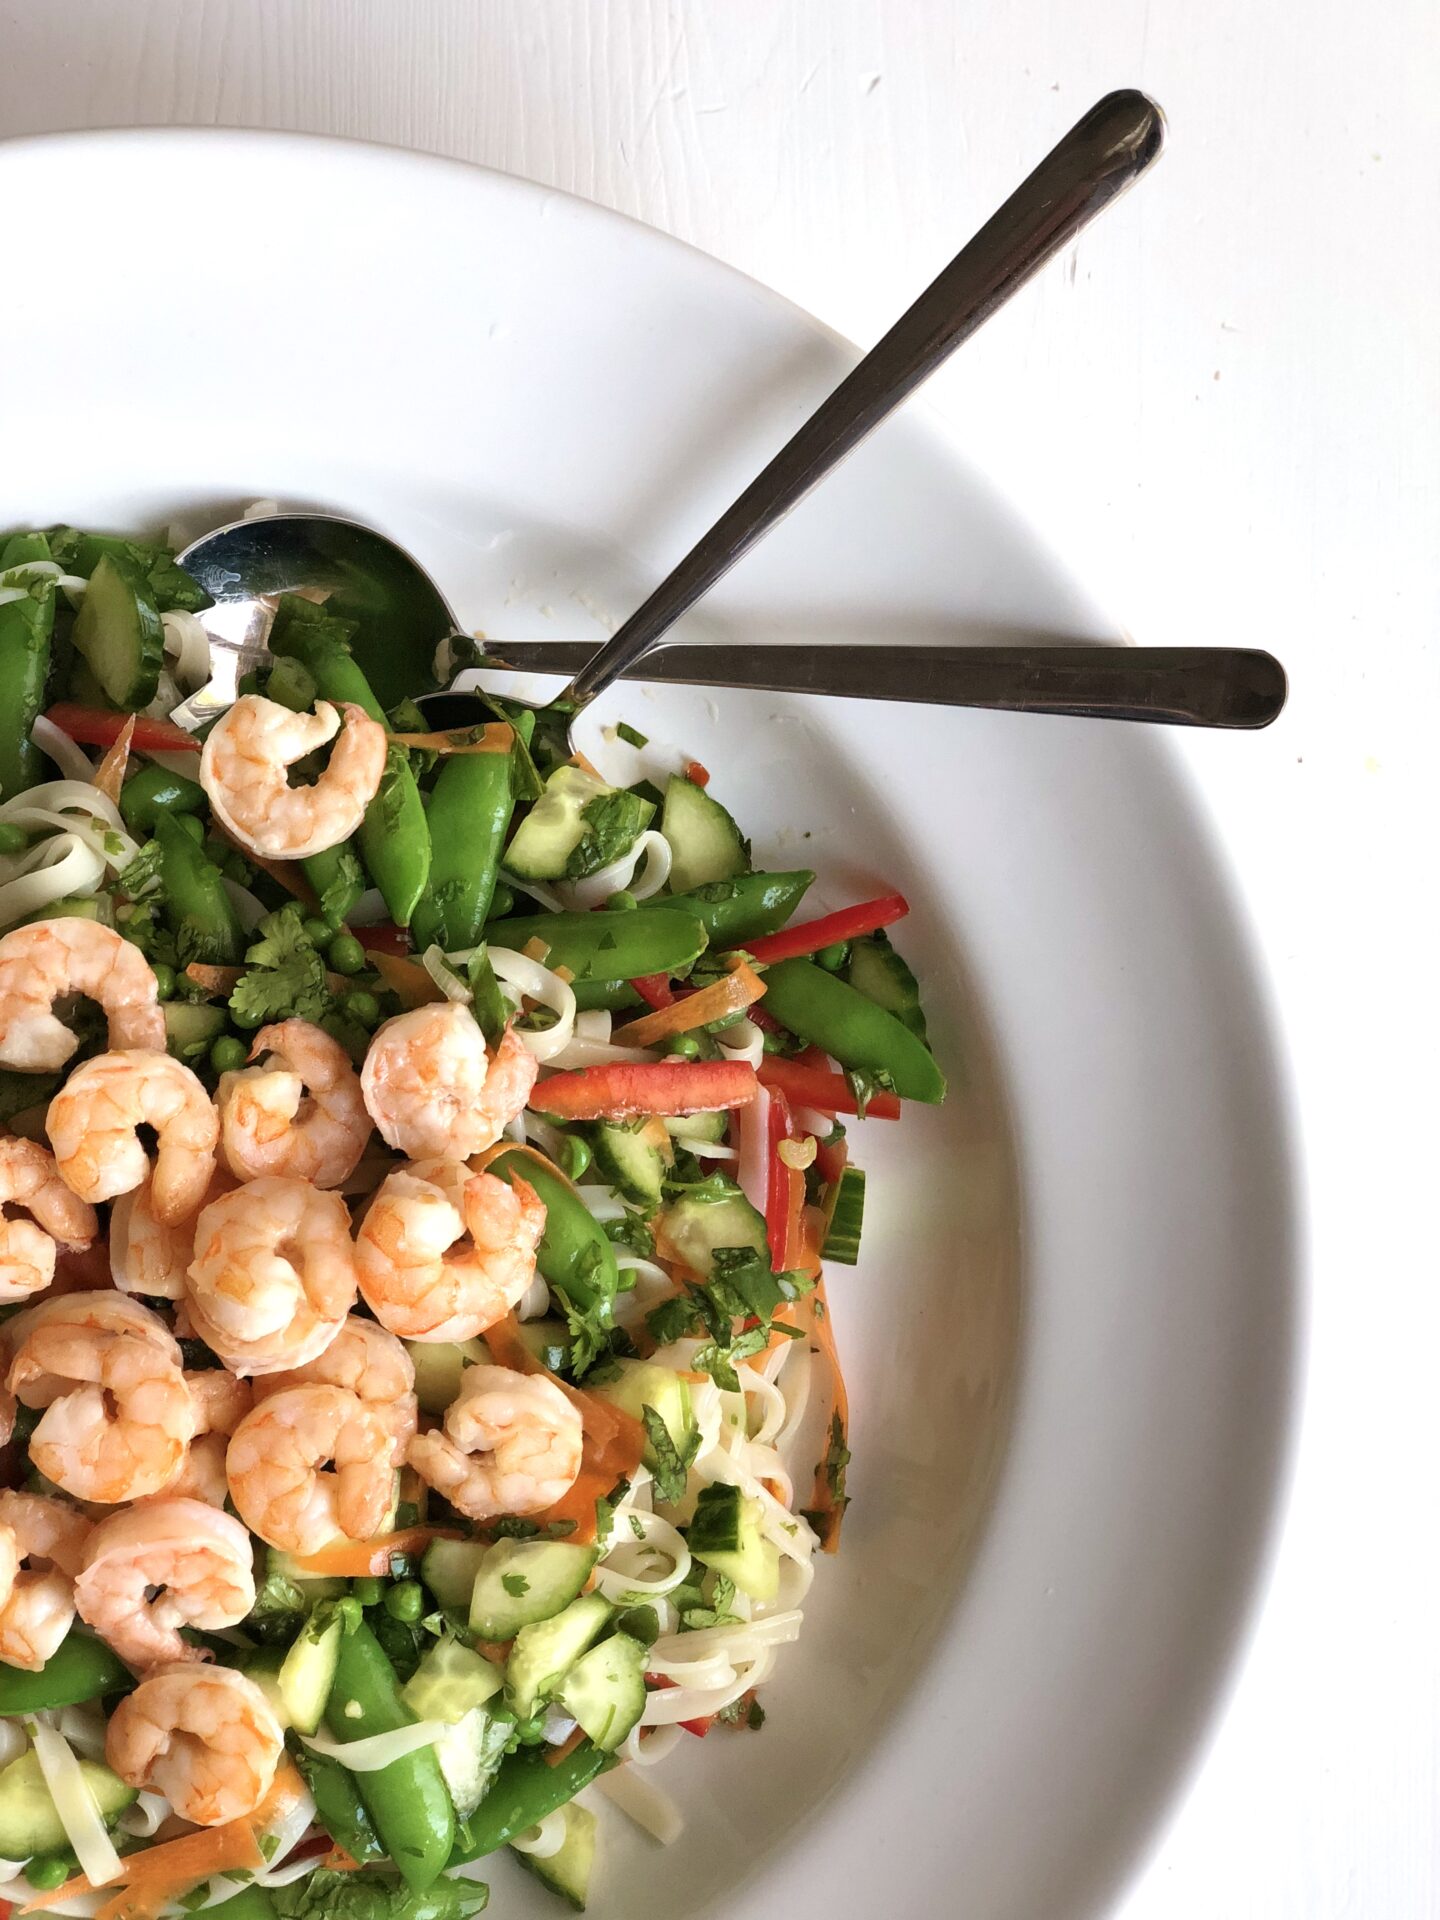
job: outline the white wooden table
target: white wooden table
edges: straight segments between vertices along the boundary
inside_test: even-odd
[[[1122,1907],[1125,1920],[1414,1920],[1440,1912],[1435,1514],[1437,1305],[1435,876],[1440,370],[1439,177],[1440,9],[1431,1],[1274,0],[1012,0],[994,7],[939,0],[54,0],[0,3],[0,133],[140,123],[222,123],[350,134],[469,158],[581,193],[686,237],[868,342],[1091,99],[1116,84],[1142,84],[1168,109],[1172,147],[1159,172],[964,353],[932,391],[962,440],[1132,631],[1153,642],[1255,641],[1281,653],[1294,677],[1292,708],[1266,737],[1186,741],[1186,753],[1241,875],[1292,1044],[1312,1182],[1313,1348],[1302,1445],[1285,1536],[1248,1656],[1188,1798]],[[83,219],[53,243],[57,298],[82,297]],[[46,253],[46,209],[6,209],[12,245]],[[100,184],[92,216],[134,219]]]

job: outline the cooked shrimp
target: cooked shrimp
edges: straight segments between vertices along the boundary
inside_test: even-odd
[[[151,1203],[153,1175],[132,1192],[116,1197],[111,1206],[109,1236],[109,1266],[114,1285],[124,1293],[179,1301],[183,1296],[186,1271],[193,1254],[198,1205],[173,1223],[157,1220]],[[228,1171],[217,1166],[200,1204],[206,1204],[234,1186]]]
[[[253,1405],[254,1390],[250,1382],[222,1368],[208,1368],[185,1373],[185,1379],[196,1404],[196,1435],[213,1434],[231,1435]]]
[[[46,1126],[61,1177],[74,1192],[91,1203],[130,1193],[151,1179],[148,1207],[160,1223],[176,1223],[199,1206],[215,1170],[218,1119],[204,1086],[190,1068],[167,1054],[121,1049],[96,1056],[76,1069],[49,1104]],[[158,1142],[153,1172],[137,1130],[152,1128]]]
[[[54,1157],[44,1148],[27,1140],[0,1137],[0,1304],[18,1301],[47,1288],[54,1278],[58,1240],[77,1247],[88,1245],[99,1228],[93,1209],[75,1195],[57,1175]],[[23,1208],[32,1218],[13,1218],[8,1209]]]
[[[445,1415],[444,1430],[417,1434],[410,1444],[408,1463],[455,1507],[473,1519],[486,1520],[502,1514],[529,1514],[550,1507],[572,1487],[581,1465],[582,1433],[580,1412],[551,1379],[490,1365],[474,1365],[462,1371],[459,1393]]]
[[[45,1409],[29,1440],[30,1459],[41,1474],[76,1499],[112,1505],[156,1492],[175,1477],[196,1429],[196,1406],[181,1369],[179,1348],[161,1320],[142,1305],[118,1293],[73,1293],[48,1299],[16,1316],[5,1328],[5,1351],[11,1356],[5,1385],[26,1406]]]
[[[253,1404],[252,1384],[221,1367],[186,1373],[185,1378],[196,1406],[196,1437],[191,1441],[176,1475],[157,1493],[136,1504],[152,1505],[177,1498],[193,1499],[217,1508],[224,1508],[229,1493],[224,1464],[228,1438]]]
[[[489,1328],[518,1302],[533,1279],[538,1244],[547,1214],[536,1192],[520,1178],[511,1186],[492,1174],[471,1172],[461,1163],[431,1158],[390,1173],[367,1209],[357,1237],[356,1254],[360,1292],[383,1325],[405,1338],[429,1341],[461,1341]]]
[[[272,1173],[303,1179],[320,1188],[337,1188],[347,1180],[359,1162],[373,1130],[356,1073],[344,1048],[318,1027],[298,1018],[262,1028],[251,1047],[250,1060],[269,1059],[265,1064],[221,1075],[217,1095],[221,1126],[221,1151],[233,1175],[245,1181]]]
[[[66,1637],[75,1616],[73,1589],[91,1527],[90,1521],[60,1500],[42,1495],[0,1491],[0,1540],[8,1581],[0,1573],[0,1662],[29,1671],[39,1671]]]
[[[347,1388],[382,1416],[394,1440],[394,1463],[398,1465],[417,1423],[414,1364],[401,1341],[367,1319],[352,1315],[322,1355],[304,1366],[255,1381],[255,1400],[297,1385],[321,1384]]]
[[[245,1523],[269,1545],[305,1557],[341,1539],[362,1541],[375,1536],[390,1506],[394,1488],[391,1435],[380,1412],[347,1389],[326,1385],[303,1385],[268,1396],[240,1423],[227,1449],[227,1471],[232,1501]]]
[[[158,1500],[102,1520],[89,1535],[74,1592],[77,1613],[133,1668],[140,1671],[163,1661],[199,1661],[206,1656],[180,1638],[182,1625],[212,1630],[235,1625],[254,1606],[253,1549],[247,1529],[229,1515],[191,1498]]]
[[[357,705],[320,702],[313,713],[297,713],[257,695],[241,696],[210,731],[201,756],[200,779],[218,819],[241,845],[264,858],[298,860],[340,844],[356,831],[381,782],[388,746],[386,730]],[[312,786],[290,786],[287,775],[291,765],[335,738],[343,718],[344,729],[319,777]]]
[[[198,1667],[188,1660],[157,1666],[116,1708],[107,1725],[105,1755],[110,1768],[131,1786],[163,1795],[181,1818],[202,1826],[213,1826],[252,1814],[269,1789],[283,1751],[283,1731],[263,1692],[249,1676],[225,1667]]]
[[[98,1003],[107,1016],[111,1048],[164,1050],[166,1038],[155,975],[137,946],[96,921],[65,916],[20,927],[0,937],[0,1066],[33,1072],[58,1070],[76,1052],[76,1035],[51,1012],[55,1000],[79,994]]]
[[[371,1042],[362,1068],[361,1081],[367,1108],[386,1141],[413,1159],[441,1156],[461,1161],[495,1143],[508,1122],[522,1111],[538,1073],[538,1064],[508,1026],[493,1055],[488,1053],[483,1035],[469,1008],[449,1001],[413,1009],[382,1024]]]
[[[357,1296],[354,1257],[345,1202],[336,1193],[317,1190],[304,1181],[267,1175],[218,1198],[201,1211],[196,1230],[194,1254],[186,1278],[186,1301],[195,1331],[232,1371],[248,1375],[280,1372],[317,1358],[339,1332]]]

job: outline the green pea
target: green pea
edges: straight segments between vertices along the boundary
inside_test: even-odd
[[[203,822],[197,815],[186,813],[176,813],[174,816],[183,830],[198,844],[202,844],[207,834]]]
[[[318,950],[324,950],[334,936],[334,930],[322,916],[308,916],[303,920],[302,929],[306,938]]]
[[[377,1023],[380,1015],[379,1001],[374,994],[362,987],[349,992],[345,998],[345,1011],[363,1026],[372,1027]]]
[[[215,1040],[210,1049],[210,1063],[217,1073],[237,1071],[245,1065],[248,1054],[248,1050],[243,1042],[233,1035],[225,1034]]]
[[[627,890],[621,890],[611,895],[606,902],[607,909],[614,911],[628,911],[638,909],[639,903],[635,896]]]
[[[391,1586],[385,1594],[383,1603],[386,1611],[396,1620],[412,1624],[420,1619],[425,1610],[425,1594],[418,1581],[406,1580]]]
[[[579,1135],[569,1134],[564,1137],[562,1161],[564,1170],[572,1181],[578,1182],[591,1163],[593,1156],[589,1143]]]
[[[685,1058],[697,1058],[700,1053],[700,1043],[692,1033],[680,1033],[670,1037],[667,1050],[672,1054]]]
[[[61,1886],[69,1876],[72,1870],[66,1856],[60,1852],[34,1856],[26,1867],[25,1876],[31,1886],[38,1891],[46,1891]]]
[[[0,854],[15,854],[23,851],[29,846],[29,836],[25,829],[11,822],[0,822]]]
[[[380,1604],[384,1594],[384,1584],[380,1579],[373,1577],[359,1577],[352,1582],[352,1592],[363,1608]]]
[[[815,956],[816,963],[828,972],[838,972],[844,967],[849,955],[849,942],[834,943],[819,950]]]
[[[167,1001],[173,997],[176,985],[176,971],[164,962],[156,962],[152,969],[155,978],[158,998],[162,1001]]]
[[[347,931],[342,931],[330,938],[326,953],[328,963],[333,970],[344,975],[353,975],[363,970],[365,963],[365,954],[360,942],[354,935]]]

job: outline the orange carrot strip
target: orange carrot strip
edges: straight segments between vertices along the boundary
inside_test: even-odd
[[[764,983],[743,958],[736,957],[726,977],[694,993],[639,1017],[616,1030],[612,1037],[616,1044],[647,1048],[671,1034],[687,1031],[743,1010],[760,999],[766,991]]]
[[[304,1783],[294,1763],[287,1756],[280,1764],[265,1796],[248,1819],[253,1831],[264,1833],[276,1826],[297,1803],[306,1790]]]
[[[266,1863],[249,1820],[234,1820],[218,1827],[206,1829],[127,1857],[122,1864],[122,1889],[100,1907],[95,1920],[155,1920],[161,1909],[171,1900],[215,1874],[241,1869],[260,1870]]]
[[[441,755],[499,754],[510,752],[515,732],[506,722],[489,723],[483,727],[448,731],[409,733],[395,733],[390,736],[392,741],[405,747],[429,750]]]
[[[216,831],[238,849],[249,864],[266,873],[280,886],[312,911],[318,907],[317,896],[295,863],[269,859],[258,855],[232,834],[216,819],[214,823]]]
[[[386,987],[397,994],[407,1010],[443,1000],[445,996],[424,967],[416,962],[379,950],[366,949],[366,956]],[[364,947],[364,929],[357,936]]]
[[[186,976],[209,993],[228,997],[233,991],[243,971],[240,967],[212,965],[201,963],[190,963],[185,970]]]
[[[460,1537],[457,1529],[415,1525],[363,1542],[338,1542],[310,1556],[296,1558],[294,1566],[308,1576],[351,1578],[382,1577],[388,1572],[391,1555],[399,1553],[412,1553],[426,1546],[434,1539]]]
[[[114,805],[118,803],[125,776],[132,739],[135,728],[135,717],[132,713],[127,718],[115,743],[107,750],[94,775],[92,785]]]
[[[835,1340],[832,1321],[823,1281],[819,1280],[811,1297],[813,1336],[829,1367],[832,1381],[832,1416],[827,1424],[827,1450],[836,1438],[842,1447],[848,1445],[849,1419],[848,1397]],[[821,1519],[819,1531],[823,1551],[831,1555],[838,1551],[844,1506],[837,1498],[823,1460],[817,1466],[811,1508]]]
[[[577,1725],[562,1743],[547,1748],[544,1758],[546,1764],[553,1767],[560,1764],[571,1755],[586,1737],[582,1728]]]
[[[343,1846],[336,1844],[316,1862],[320,1866],[338,1872],[347,1872],[359,1870],[360,1864]]]

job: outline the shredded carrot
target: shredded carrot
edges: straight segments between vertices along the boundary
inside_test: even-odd
[[[317,1862],[320,1867],[339,1872],[349,1872],[358,1870],[361,1864],[344,1848],[337,1843]]]
[[[576,766],[597,780],[604,780],[593,764],[583,752],[577,750],[572,754],[570,764]]]
[[[418,1525],[396,1531],[365,1542],[341,1542],[295,1561],[296,1568],[309,1576],[351,1578],[382,1577],[388,1573],[391,1556],[398,1553],[415,1553],[435,1539],[460,1537],[457,1529]]]
[[[577,1725],[562,1743],[547,1748],[544,1757],[546,1765],[557,1766],[574,1753],[585,1737],[584,1730]]]
[[[691,1030],[743,1010],[760,999],[766,991],[764,983],[743,958],[735,956],[725,977],[694,993],[643,1015],[619,1028],[612,1037],[617,1045],[647,1047],[672,1034]]]
[[[510,752],[514,738],[514,730],[507,723],[495,722],[483,727],[448,731],[409,733],[394,733],[390,737],[393,742],[405,747],[429,750],[441,755],[501,754]]]
[[[217,831],[237,848],[249,864],[266,873],[310,911],[318,908],[317,896],[295,863],[269,859],[257,854],[232,834],[216,819],[214,823]]]
[[[386,987],[397,994],[407,1010],[443,1000],[445,996],[423,966],[416,962],[378,950],[366,949],[366,956]],[[362,928],[358,936],[364,947],[364,932]]]
[[[226,1871],[263,1869],[265,1862],[250,1820],[242,1819],[198,1831],[123,1858],[119,1874],[104,1884],[121,1889],[98,1909],[96,1920],[154,1920],[164,1905],[203,1880]],[[22,1914],[46,1910],[76,1895],[96,1891],[86,1876],[81,1875],[37,1897],[20,1910]]]
[[[190,963],[185,970],[186,976],[210,994],[228,997],[233,991],[244,970],[238,967]]]
[[[131,714],[127,718],[116,741],[107,751],[99,764],[91,784],[114,805],[118,803],[126,772],[131,743],[135,728],[135,715]]]
[[[832,1319],[822,1279],[818,1281],[811,1297],[813,1337],[828,1366],[831,1376],[832,1406],[827,1428],[827,1453],[834,1437],[842,1447],[848,1445],[849,1419],[848,1398],[835,1340]],[[845,1504],[837,1499],[823,1459],[817,1466],[811,1508],[820,1521],[819,1532],[822,1550],[830,1555],[838,1551]]]
[[[493,1664],[502,1668],[507,1664],[514,1641],[493,1642],[477,1639],[472,1642],[475,1651]]]
[[[248,1819],[252,1828],[258,1832],[267,1832],[276,1825],[296,1806],[307,1789],[294,1763],[287,1756],[280,1764],[265,1796]]]

